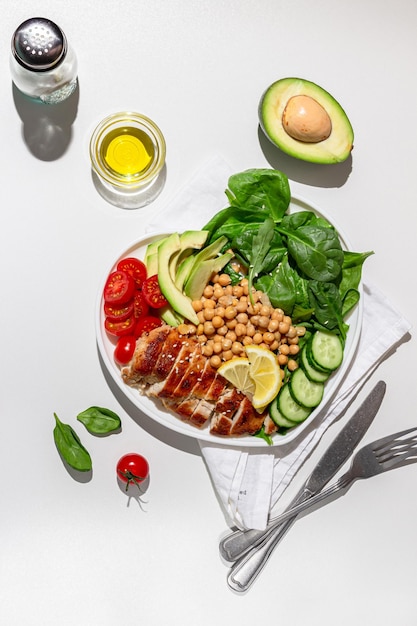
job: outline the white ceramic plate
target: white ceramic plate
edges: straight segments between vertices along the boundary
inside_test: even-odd
[[[139,409],[155,421],[169,429],[181,434],[220,445],[233,446],[240,446],[271,449],[262,438],[254,437],[222,437],[211,435],[206,427],[201,430],[182,421],[172,413],[164,409],[160,403],[140,394],[138,390],[130,387],[124,383],[120,375],[120,371],[113,358],[115,343],[108,335],[104,328],[104,318],[102,294],[107,277],[122,257],[135,256],[143,260],[147,245],[154,240],[159,238],[168,233],[156,233],[145,235],[132,243],[118,255],[105,272],[99,289],[96,307],[96,333],[98,348],[105,366],[113,379],[124,395]],[[350,325],[342,365],[326,383],[322,402],[318,408],[314,410],[306,420],[283,436],[279,435],[274,436],[274,447],[284,445],[292,441],[311,425],[315,419],[331,401],[343,379],[354,357],[360,335],[362,320],[363,307],[361,290],[361,298],[357,307],[351,312],[347,321]],[[293,198],[290,205],[290,212],[302,210],[310,210],[328,220],[338,231],[342,246],[345,250],[353,250],[345,236],[333,221],[322,210],[301,198]]]

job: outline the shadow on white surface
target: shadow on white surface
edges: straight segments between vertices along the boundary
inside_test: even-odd
[[[24,94],[12,83],[13,96],[14,104],[22,122],[22,136],[26,145],[33,156],[43,161],[53,161],[59,159],[67,150],[72,138],[72,126],[77,116],[79,97],[79,85],[67,99],[57,104],[47,104],[29,97]]]
[[[331,188],[335,188],[342,187],[348,179],[353,169],[353,162],[351,154],[345,162],[336,164],[323,164],[311,163],[297,159],[283,152],[267,138],[260,127],[258,125],[258,135],[261,149],[266,159],[272,168],[285,172],[289,179],[304,184],[316,187]]]

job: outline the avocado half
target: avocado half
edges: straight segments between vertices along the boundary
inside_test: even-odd
[[[259,119],[262,130],[269,139],[284,152],[298,159],[311,162],[326,164],[338,163],[346,160],[351,152],[353,145],[354,133],[349,120],[345,112],[338,102],[326,91],[315,83],[299,78],[285,78],[275,82],[264,92],[259,105]]]

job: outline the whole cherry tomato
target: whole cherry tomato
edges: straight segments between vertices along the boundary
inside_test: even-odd
[[[161,308],[169,304],[165,297],[161,292],[159,284],[157,275],[154,275],[147,278],[144,282],[142,286],[142,292],[144,296],[150,307],[155,308]]]
[[[120,458],[116,467],[117,476],[121,481],[126,483],[126,491],[128,491],[129,485],[133,483],[137,486],[147,478],[149,474],[149,465],[146,459],[142,455],[135,453],[128,453]]]
[[[132,277],[127,273],[121,270],[116,270],[111,272],[106,281],[103,294],[105,302],[114,305],[121,305],[127,303],[132,299],[135,289],[135,283]]]
[[[122,335],[118,340],[114,352],[114,359],[118,364],[123,365],[127,364],[132,358],[135,350],[136,344],[136,339],[134,335]]]
[[[117,265],[117,269],[124,271],[130,275],[134,280],[136,284],[136,288],[141,288],[144,281],[147,277],[147,271],[145,263],[139,259],[135,257],[127,257],[119,261]]]

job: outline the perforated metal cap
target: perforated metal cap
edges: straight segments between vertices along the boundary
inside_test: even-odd
[[[50,20],[43,18],[30,18],[22,23],[16,30],[12,39],[12,52],[16,60],[25,68],[34,71],[46,71],[55,67],[64,59],[67,49],[67,41],[64,33],[55,23]]]

